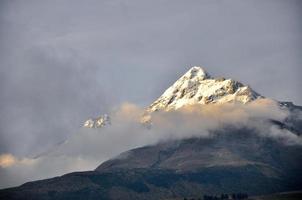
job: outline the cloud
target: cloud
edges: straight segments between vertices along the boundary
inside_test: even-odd
[[[10,168],[19,165],[33,165],[36,160],[31,158],[25,158],[27,157],[22,158],[18,158],[11,154],[1,154],[0,157],[0,168]]]
[[[5,167],[9,167],[15,164],[16,163],[16,159],[13,155],[9,154],[1,154],[0,157],[0,167],[7,168]]]
[[[290,145],[302,145],[302,140],[301,136],[299,136],[287,130],[281,129],[276,126],[271,126],[269,131],[264,132],[260,132],[263,136],[277,139],[281,141],[285,144]]]
[[[222,128],[229,125],[239,127],[250,127],[257,130],[260,134],[272,124],[266,123],[271,120],[283,121],[288,115],[288,110],[281,110],[276,101],[268,99],[260,99],[247,104],[235,104],[231,103],[223,104],[194,105],[186,106],[178,110],[169,112],[155,112],[152,116],[152,121],[155,127],[159,127],[163,131],[158,131],[165,134],[170,133],[172,138],[176,137],[180,139],[195,136],[209,136],[209,131]]]
[[[117,109],[111,112],[112,125],[104,127],[100,129],[93,129],[81,128],[78,132],[63,143],[35,158],[27,158],[17,159],[11,155],[4,157],[3,163],[8,163],[5,168],[0,169],[0,173],[4,174],[7,178],[0,182],[0,187],[14,186],[22,183],[28,181],[51,177],[75,171],[94,170],[101,162],[114,157],[127,150],[138,147],[155,144],[159,142],[195,137],[205,138],[214,136],[216,130],[223,130],[224,127],[231,125],[239,128],[246,127],[253,129],[255,133],[262,137],[267,137],[284,143],[284,145],[301,145],[302,141],[300,137],[286,130],[283,130],[269,123],[269,119],[282,121],[288,116],[288,112],[279,108],[276,102],[268,99],[258,100],[246,105],[240,104],[206,105],[196,105],[185,107],[176,111],[166,112],[156,112],[151,115],[152,125],[151,130],[139,122],[141,118],[145,113],[146,110],[134,104],[128,103],[123,104]]]

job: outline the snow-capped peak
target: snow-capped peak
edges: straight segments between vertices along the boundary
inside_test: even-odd
[[[190,69],[182,76],[170,87],[155,101],[147,108],[146,112],[140,121],[144,124],[150,125],[151,116],[149,114],[155,111],[160,110],[168,111],[172,110],[176,110],[184,106],[198,104],[202,105],[207,104],[220,104],[232,102],[236,102],[245,104],[259,98],[264,98],[249,87],[235,80],[222,78],[213,78],[201,67],[195,66]],[[84,127],[91,128],[101,128],[111,123],[109,115],[101,115],[100,117],[93,119],[89,119],[84,123]]]
[[[198,66],[195,66],[193,67],[184,74],[181,78],[182,79],[189,79],[193,80],[196,79],[201,80],[205,79],[210,78],[210,76],[202,67]]]
[[[258,98],[262,98],[262,96],[255,92],[250,87],[243,84],[237,81],[231,79],[219,78],[212,78],[204,69],[200,67],[194,66],[181,77],[158,98],[155,102],[151,104],[147,110],[149,112],[160,110],[168,111],[177,109],[187,105],[200,104],[224,103],[231,102],[247,103]]]

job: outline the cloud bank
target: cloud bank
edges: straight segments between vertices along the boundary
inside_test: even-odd
[[[112,125],[104,127],[100,129],[93,129],[81,128],[78,132],[63,143],[56,146],[51,150],[40,155],[35,158],[17,158],[12,155],[6,154],[0,156],[0,174],[2,178],[0,182],[0,187],[14,186],[29,181],[61,175],[69,172],[78,171],[93,170],[102,162],[118,155],[122,152],[134,148],[166,141],[197,137],[205,138],[211,137],[215,134],[214,130],[230,125],[237,127],[246,127],[254,129],[259,136],[272,138],[280,141],[287,145],[301,145],[302,141],[300,137],[286,130],[281,129],[269,123],[268,119],[282,121],[288,116],[288,111],[280,109],[276,102],[268,99],[261,99],[245,105],[239,104],[207,105],[195,105],[182,108],[176,111],[166,112],[156,112],[151,114],[152,125],[151,129],[146,128],[143,124],[139,123],[143,115],[145,110],[134,104],[126,103],[111,113]]]

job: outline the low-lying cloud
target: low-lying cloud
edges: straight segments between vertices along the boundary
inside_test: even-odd
[[[104,127],[100,129],[93,129],[81,128],[78,132],[63,143],[56,146],[49,151],[34,158],[17,158],[9,154],[0,155],[0,174],[1,176],[0,187],[14,186],[29,181],[51,177],[74,171],[94,170],[101,162],[118,155],[122,152],[133,148],[150,145],[169,140],[175,140],[196,137],[211,137],[215,134],[213,130],[220,129],[227,125],[231,125],[237,127],[248,127],[257,130],[256,133],[264,137],[268,137],[285,142],[285,145],[298,145],[302,144],[301,137],[288,131],[271,124],[269,120],[283,121],[288,115],[288,111],[280,109],[276,102],[268,99],[261,99],[245,105],[239,104],[203,105],[194,105],[185,107],[175,111],[167,112],[161,111],[150,114],[151,120],[151,128],[147,128],[144,124],[140,123],[142,116],[146,115],[145,110],[133,104],[127,103],[123,104],[120,108],[111,112],[112,125]]]

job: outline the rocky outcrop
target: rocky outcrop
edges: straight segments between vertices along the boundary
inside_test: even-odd
[[[105,114],[103,115],[102,115],[94,119],[89,119],[84,123],[83,127],[88,128],[100,128],[111,124],[111,120],[109,116],[110,115]]]

